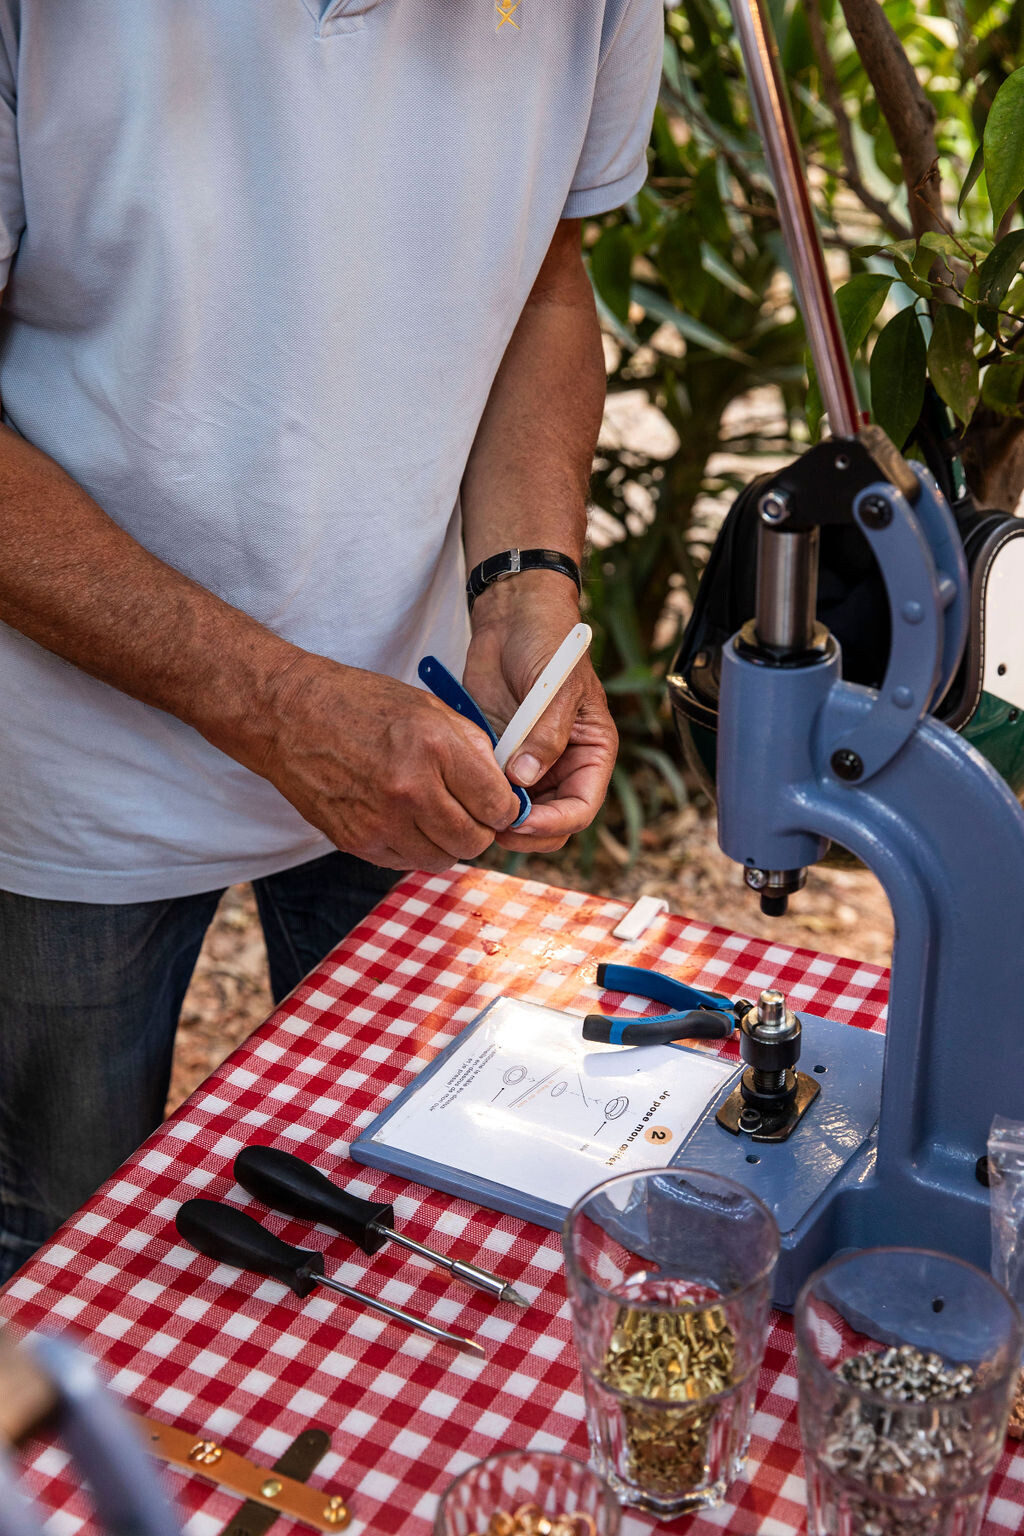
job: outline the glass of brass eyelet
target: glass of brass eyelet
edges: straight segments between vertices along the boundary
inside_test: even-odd
[[[594,1188],[570,1211],[563,1228],[568,1288],[582,1374],[592,1463],[623,1501],[665,1520],[721,1503],[747,1452],[757,1376],[767,1336],[772,1279],[779,1250],[779,1233],[772,1214],[749,1190],[729,1178],[679,1166],[623,1174]]]
[[[470,1466],[451,1483],[441,1499],[434,1519],[434,1536],[619,1536],[621,1509],[608,1484],[587,1464],[557,1453],[521,1451],[500,1452]]]

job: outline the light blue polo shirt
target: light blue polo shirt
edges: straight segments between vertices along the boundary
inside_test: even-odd
[[[640,189],[661,57],[661,0],[223,0],[0,0],[0,276],[8,279],[0,319],[0,390],[5,422],[52,457],[146,548],[300,647],[412,682],[419,657],[432,651],[460,672],[467,638],[458,498],[461,478],[494,375],[559,219],[608,211]],[[331,847],[270,784],[236,764],[175,718],[122,695],[0,624],[0,888],[51,899],[121,902],[186,895],[285,869]]]

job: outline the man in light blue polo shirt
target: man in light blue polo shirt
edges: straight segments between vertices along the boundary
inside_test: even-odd
[[[0,548],[0,1277],[12,1271],[160,1119],[180,1001],[220,893],[232,881],[254,881],[280,998],[405,868],[442,869],[487,847],[552,850],[593,818],[608,784],[616,737],[594,672],[584,665],[510,767],[513,780],[534,786],[535,811],[520,832],[507,831],[518,805],[482,734],[414,685],[417,659],[434,652],[459,674],[500,726],[579,615],[572,563],[581,561],[586,488],[605,387],[600,340],[580,248],[579,219],[619,206],[640,188],[660,65],[662,0],[4,0],[0,0]],[[486,586],[467,621],[466,571],[513,548],[554,550],[562,559]]]

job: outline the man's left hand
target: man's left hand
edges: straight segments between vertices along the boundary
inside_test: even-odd
[[[604,694],[588,656],[581,659],[507,768],[509,779],[529,790],[534,809],[521,828],[498,835],[497,842],[509,851],[540,853],[561,849],[570,835],[590,825],[604,800],[616,756],[617,734]],[[500,734],[566,635],[580,620],[574,601],[553,598],[551,583],[565,581],[559,574],[533,572],[496,585],[478,598],[474,611],[474,630],[463,681]]]

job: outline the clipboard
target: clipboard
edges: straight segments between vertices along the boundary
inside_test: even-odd
[[[674,1044],[629,1048],[583,1041],[581,1017],[510,997],[493,999],[354,1141],[349,1152],[353,1160],[551,1229],[559,1228],[572,1205],[590,1188],[617,1173],[686,1161],[686,1149],[733,1087],[742,1064],[704,1049]]]

